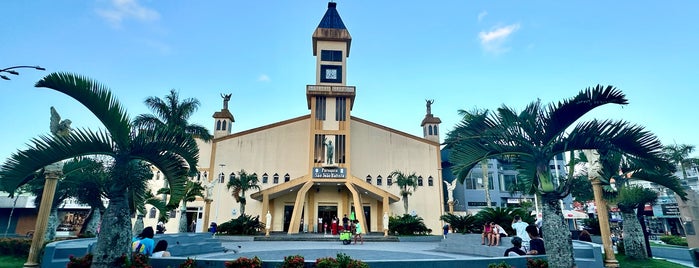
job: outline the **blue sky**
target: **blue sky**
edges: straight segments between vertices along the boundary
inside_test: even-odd
[[[537,98],[547,103],[571,97],[583,89],[597,84],[614,85],[627,94],[630,105],[603,107],[584,118],[621,119],[640,124],[658,135],[664,143],[699,145],[696,120],[699,78],[699,25],[697,1],[430,1],[338,1],[338,10],[353,39],[347,70],[347,84],[358,86],[353,115],[421,137],[420,123],[425,114],[425,99],[435,99],[431,112],[442,119],[442,133],[447,133],[459,119],[457,109],[494,108],[503,104],[520,109]],[[33,138],[49,132],[49,107],[54,106],[64,118],[72,119],[73,127],[96,129],[101,127],[98,121],[75,101],[53,91],[32,87],[37,80],[53,71],[78,73],[92,78],[110,87],[132,117],[148,112],[142,101],[149,96],[163,97],[172,88],[179,90],[181,96],[198,98],[203,105],[191,120],[212,129],[212,114],[221,108],[220,93],[233,93],[230,108],[236,119],[234,131],[240,131],[307,114],[305,86],[315,82],[315,60],[312,54],[311,36],[327,8],[327,1],[148,1],[127,0],[67,1],[38,0],[34,1],[4,1],[0,12],[0,67],[19,65],[40,65],[48,71],[23,70],[10,81],[0,80],[0,140],[0,162]]]

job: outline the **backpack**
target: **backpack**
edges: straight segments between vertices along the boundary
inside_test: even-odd
[[[137,240],[132,242],[132,253],[139,254],[144,254],[145,256],[146,251],[146,247],[139,241],[141,240]]]

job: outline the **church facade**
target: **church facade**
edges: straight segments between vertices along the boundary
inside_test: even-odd
[[[238,175],[241,170],[258,176],[260,189],[246,192],[245,215],[258,216],[274,232],[318,232],[335,217],[341,220],[344,215],[355,214],[366,232],[385,232],[387,217],[407,213],[422,217],[427,227],[438,233],[441,229],[440,217],[444,211],[439,135],[440,119],[431,114],[432,101],[427,101],[427,112],[421,123],[425,135],[419,137],[353,116],[352,109],[358,89],[348,84],[347,60],[350,54],[352,39],[336,8],[336,3],[330,2],[326,12],[312,36],[313,54],[316,58],[316,78],[313,84],[306,86],[305,91],[309,114],[237,133],[232,131],[235,120],[228,106],[229,95],[224,97],[222,109],[214,113],[214,140],[209,143],[200,142],[200,157],[199,170],[205,175],[199,178],[207,187],[207,201],[201,200],[188,203],[188,222],[195,222],[199,231],[205,231],[210,222],[221,223],[240,216],[239,205],[226,187],[232,175]],[[405,211],[400,189],[391,174],[395,171],[418,176],[418,186],[408,198],[408,211]],[[269,212],[271,222],[266,221]]]

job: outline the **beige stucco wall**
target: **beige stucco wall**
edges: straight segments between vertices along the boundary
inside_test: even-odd
[[[384,184],[378,187],[400,197],[400,190],[395,182],[392,186],[387,186],[387,178],[391,172],[398,170],[404,173],[410,173],[414,172],[419,176],[423,177],[424,185],[418,187],[408,199],[409,203],[409,211],[415,210],[418,216],[423,218],[427,226],[433,230],[433,234],[438,234],[441,228],[439,218],[444,210],[441,205],[441,182],[439,154],[439,146],[417,137],[384,128],[374,126],[353,120],[351,126],[351,174],[361,179],[365,179],[369,174],[372,178],[372,184],[376,186],[376,179],[380,174]],[[391,215],[400,215],[404,213],[403,200],[390,205]],[[428,186],[428,179],[431,175],[433,179],[433,186]],[[373,222],[376,217],[372,217]]]

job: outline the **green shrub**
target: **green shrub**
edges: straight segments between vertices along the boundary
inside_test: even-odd
[[[688,246],[688,244],[686,238],[681,237],[677,236],[664,236],[660,237],[660,240],[666,243],[666,244],[673,245],[684,246]]]
[[[479,227],[476,223],[476,217],[469,215],[462,216],[451,214],[445,214],[439,218],[444,221],[450,225],[454,232],[465,233],[479,233]]]
[[[28,256],[31,245],[31,240],[24,238],[2,238],[0,241],[0,255],[7,256],[11,256],[24,257]]]
[[[259,222],[259,216],[254,217],[244,214],[239,217],[223,223],[217,226],[217,233],[222,233],[230,235],[253,235],[258,234],[265,228],[264,223]]]
[[[507,263],[503,261],[499,263],[492,263],[488,265],[488,268],[512,268],[512,266]]]
[[[422,217],[413,216],[408,214],[404,214],[403,216],[390,217],[389,222],[389,231],[391,234],[404,235],[426,235],[432,232],[432,230],[427,228],[423,221]]]

